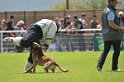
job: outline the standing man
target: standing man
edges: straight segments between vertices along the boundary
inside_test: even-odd
[[[60,33],[56,33],[55,39],[56,43],[56,51],[61,51],[61,37]],[[60,18],[56,17],[55,16],[54,21],[56,24],[58,31],[60,28],[59,19]]]
[[[124,27],[124,15],[122,11],[121,10],[118,14],[119,20],[119,25],[123,27]]]
[[[8,22],[7,23],[7,29],[5,30],[14,30],[14,21],[15,17],[12,15],[11,15]],[[7,36],[15,36],[17,34],[13,33],[8,33]]]
[[[92,29],[96,29],[98,24],[97,15],[95,14],[93,14],[92,19],[90,22],[91,28]]]
[[[86,13],[82,13],[81,18],[82,19],[78,19],[82,22],[83,28],[87,29],[88,28],[87,25],[88,25],[87,22],[87,17]]]
[[[30,25],[27,30],[27,35],[26,33],[25,37],[6,37],[2,40],[5,42],[11,42],[15,44],[16,46],[20,46],[28,48],[29,46],[31,49],[31,51],[27,61],[24,69],[24,73],[30,72],[32,70],[28,71],[33,65],[32,54],[33,42],[36,42],[40,44],[40,41],[38,41],[45,38],[45,42],[44,46],[45,44],[45,49],[47,50],[49,46],[57,31],[57,27],[54,21],[46,19],[43,19],[35,23]]]
[[[9,19],[10,19],[7,23],[7,30],[14,30],[14,16],[12,14]]]
[[[74,23],[73,24],[71,29],[69,30],[71,31],[80,29],[84,29],[84,28],[81,21],[79,20],[77,16],[73,16]],[[85,41],[83,36],[81,35],[85,32],[80,31],[76,33],[80,35],[77,36],[79,43],[79,51],[85,51],[85,42],[83,41]]]
[[[102,71],[103,66],[106,59],[108,53],[112,45],[114,50],[112,61],[112,70],[115,71],[120,71],[120,69],[118,67],[118,60],[120,53],[120,48],[121,40],[123,36],[122,37],[122,32],[124,32],[124,28],[120,27],[119,24],[118,16],[116,14],[116,10],[115,8],[117,4],[117,0],[108,0],[108,4],[107,6],[104,10],[102,14],[102,18],[101,16],[102,22],[102,33],[104,44],[104,49],[98,61],[97,68],[98,71]]]

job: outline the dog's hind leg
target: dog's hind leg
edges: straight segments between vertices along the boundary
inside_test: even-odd
[[[51,72],[55,73],[55,68],[54,68],[50,70],[53,71]]]
[[[48,62],[44,64],[44,69],[46,72],[47,74],[48,72],[48,70],[50,66],[51,62]]]
[[[48,68],[44,68],[45,72],[48,73]]]
[[[47,62],[44,66],[44,69],[47,74],[48,72],[48,66]]]

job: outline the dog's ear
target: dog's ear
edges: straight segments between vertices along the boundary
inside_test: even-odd
[[[38,43],[37,42],[33,42],[33,45],[37,45]]]
[[[36,42],[33,42],[33,46],[35,43]]]
[[[37,47],[37,43],[35,42],[33,42],[33,48],[36,48]]]
[[[33,47],[41,47],[41,45],[36,42],[33,42]]]
[[[33,42],[34,45],[36,42]]]

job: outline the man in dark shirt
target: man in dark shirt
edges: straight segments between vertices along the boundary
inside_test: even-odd
[[[13,25],[14,21],[14,16],[12,16],[14,15],[10,16],[10,19],[7,23],[7,30],[14,30],[14,23]]]
[[[98,28],[97,27],[98,23],[97,19],[97,15],[94,14],[92,17],[92,19],[90,23],[92,29]]]
[[[72,30],[83,29],[83,26],[81,21],[77,19],[79,18],[77,16],[73,16],[74,24],[71,29]]]
[[[7,23],[7,29],[5,30],[14,30],[14,16],[12,15],[11,14],[10,19]],[[16,33],[7,33],[7,36],[10,36],[8,37],[12,36],[16,36]]]
[[[79,18],[77,16],[73,16],[73,18],[74,22],[70,31],[81,29],[83,29],[83,26],[81,21],[77,19]],[[84,51],[85,50],[85,46],[84,37],[83,38],[82,33],[85,33],[82,31],[76,32],[80,35],[75,36],[78,38],[79,44],[79,51]]]

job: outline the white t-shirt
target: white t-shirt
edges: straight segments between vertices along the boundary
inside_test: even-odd
[[[45,39],[45,44],[50,45],[51,42],[55,35],[57,31],[57,27],[55,22],[51,20],[47,19],[43,19],[39,21],[34,24],[35,25],[39,25],[41,27],[43,34],[43,38],[42,39],[46,38]]]

